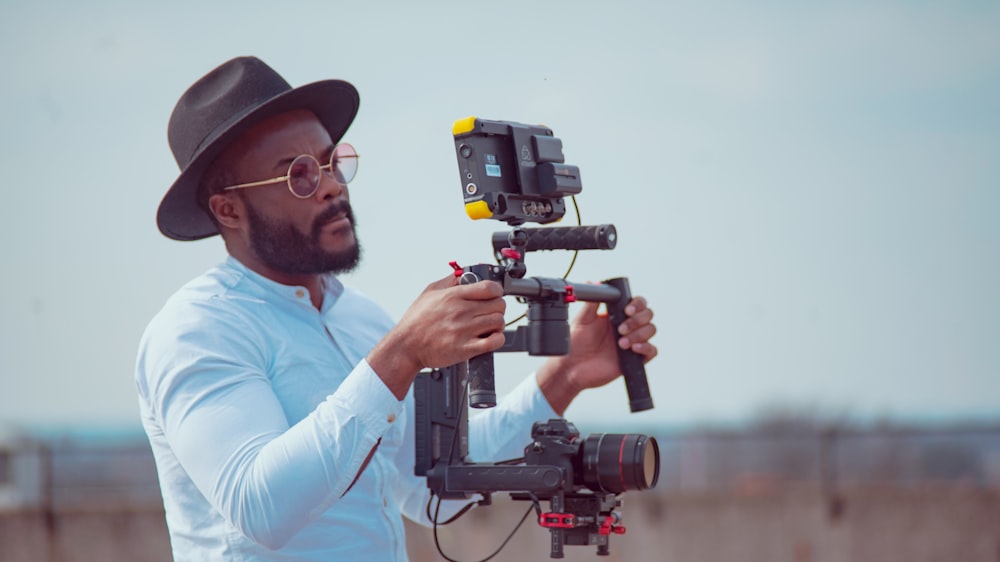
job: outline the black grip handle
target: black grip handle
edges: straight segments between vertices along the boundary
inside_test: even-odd
[[[495,378],[493,353],[486,353],[471,358],[468,362],[469,405],[474,408],[490,408],[496,406]]]
[[[625,383],[631,411],[637,412],[654,408],[649,388],[645,370],[643,357],[630,350],[624,350],[619,347],[618,352],[619,364]],[[608,285],[618,289],[621,298],[616,302],[607,304],[610,319],[613,325],[616,336],[619,325],[627,319],[625,309],[631,299],[631,294],[628,279],[623,277],[603,281]]]
[[[611,224],[602,225],[566,227],[522,228],[518,229],[525,234],[527,239],[524,251],[529,252],[541,250],[611,250],[615,248],[617,243],[617,234],[615,226]],[[494,232],[492,239],[494,252],[510,247],[509,232]]]
[[[493,352],[477,355],[468,360],[468,375],[469,405],[474,408],[491,408],[496,406],[495,376]],[[466,268],[460,279],[461,284],[469,284],[486,280],[502,280],[502,275],[498,274],[493,266],[485,264],[478,264]]]

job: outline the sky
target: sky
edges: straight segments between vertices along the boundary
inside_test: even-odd
[[[397,319],[426,285],[448,273],[450,260],[466,265],[491,261],[490,234],[508,226],[465,217],[451,133],[453,121],[468,116],[548,125],[562,141],[567,163],[580,166],[584,192],[577,198],[584,224],[615,223],[621,240],[613,252],[581,252],[569,279],[581,282],[625,276],[656,312],[658,356],[647,368],[655,409],[631,415],[620,381],[580,396],[565,415],[578,425],[737,423],[781,410],[846,419],[996,420],[1000,411],[1000,30],[1000,3],[975,1],[739,2],[735,1],[363,2],[0,2],[0,145],[5,201],[0,207],[0,240],[5,258],[0,283],[0,424],[78,427],[139,425],[133,376],[137,343],[147,322],[175,290],[225,257],[221,241],[175,242],[160,235],[154,221],[157,204],[179,173],[166,141],[166,122],[180,94],[199,77],[232,56],[257,55],[295,85],[331,78],[348,79],[361,93],[360,113],[346,136],[362,155],[359,174],[350,187],[365,259],[344,281],[376,299]],[[497,390],[511,389],[541,359],[507,353],[497,359]],[[571,259],[567,251],[529,254],[528,276],[559,277]],[[508,318],[522,310],[511,300]]]

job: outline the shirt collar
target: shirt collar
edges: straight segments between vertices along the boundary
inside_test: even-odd
[[[225,266],[234,270],[244,278],[258,286],[265,291],[286,300],[312,307],[309,290],[305,286],[297,285],[288,285],[277,282],[254,271],[231,255],[226,257]],[[322,290],[324,294],[323,303],[321,312],[325,312],[335,304],[344,291],[344,287],[341,281],[331,272],[321,277]]]

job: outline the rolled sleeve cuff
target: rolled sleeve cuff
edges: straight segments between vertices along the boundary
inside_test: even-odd
[[[552,408],[539,387],[535,376],[528,376],[510,392],[506,394],[500,404],[495,408],[480,411],[470,417],[469,424],[470,437],[469,442],[469,453],[471,458],[479,462],[490,462],[517,457],[523,454],[524,446],[530,441],[530,431],[534,422],[545,422],[551,419],[560,417]]]
[[[537,373],[524,379],[510,394],[507,399],[512,401],[515,409],[522,411],[529,412],[534,419],[541,421],[561,417],[552,407],[540,389],[537,379]]]
[[[365,427],[370,428],[380,436],[400,417],[404,408],[404,402],[397,399],[364,358],[353,370],[338,389],[337,394],[351,400],[357,400],[356,410]]]

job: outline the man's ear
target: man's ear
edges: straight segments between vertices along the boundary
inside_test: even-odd
[[[210,196],[208,203],[209,208],[221,226],[233,229],[238,228],[243,218],[243,214],[242,201],[228,193],[218,193]]]

